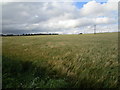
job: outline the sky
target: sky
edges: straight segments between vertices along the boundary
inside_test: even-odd
[[[84,2],[79,1],[73,2],[75,1],[67,2],[46,2],[48,1],[42,2],[13,2],[15,1],[7,2],[7,1],[1,4],[2,6],[2,33],[5,34],[16,34],[35,33],[50,33],[69,34],[89,33],[93,33],[94,29],[94,25],[96,25],[96,28],[97,32],[114,32],[118,31],[118,2],[113,2],[113,0],[100,0],[102,1],[96,0],[98,1],[92,0],[91,0]]]

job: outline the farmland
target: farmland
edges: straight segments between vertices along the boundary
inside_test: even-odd
[[[2,75],[3,79],[3,88],[57,88],[109,88],[117,88],[118,72],[118,33],[105,33],[103,34],[98,34],[92,35],[94,34],[72,35],[51,35],[43,36],[45,35],[31,36],[20,36],[6,37],[2,37],[2,61],[3,71]]]

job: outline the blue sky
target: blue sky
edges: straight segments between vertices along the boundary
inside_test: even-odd
[[[83,7],[83,5],[84,5],[89,2],[75,2],[73,3],[78,9],[79,7],[79,9]],[[105,0],[100,2],[100,0],[96,0],[97,2],[102,4],[107,3],[108,0]],[[91,0],[91,1],[92,1],[93,0]]]
[[[73,4],[78,8],[82,8],[84,4],[88,3],[86,2],[74,2]]]

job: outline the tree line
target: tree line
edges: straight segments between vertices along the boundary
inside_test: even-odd
[[[38,34],[1,34],[1,36],[29,36],[42,35],[60,35],[57,33],[50,33],[46,34],[40,33]]]

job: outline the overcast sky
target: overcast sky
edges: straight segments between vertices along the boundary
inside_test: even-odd
[[[84,2],[15,2],[3,3],[2,12],[2,33],[7,34],[13,33],[14,34],[33,33],[51,33],[51,32],[63,34],[69,34],[88,33],[93,33],[93,25],[96,24],[97,26],[97,32],[111,32],[118,31],[117,27],[118,17],[118,3],[116,2],[111,2],[114,0],[107,0],[104,2],[98,2],[94,0],[90,0],[92,1]]]

